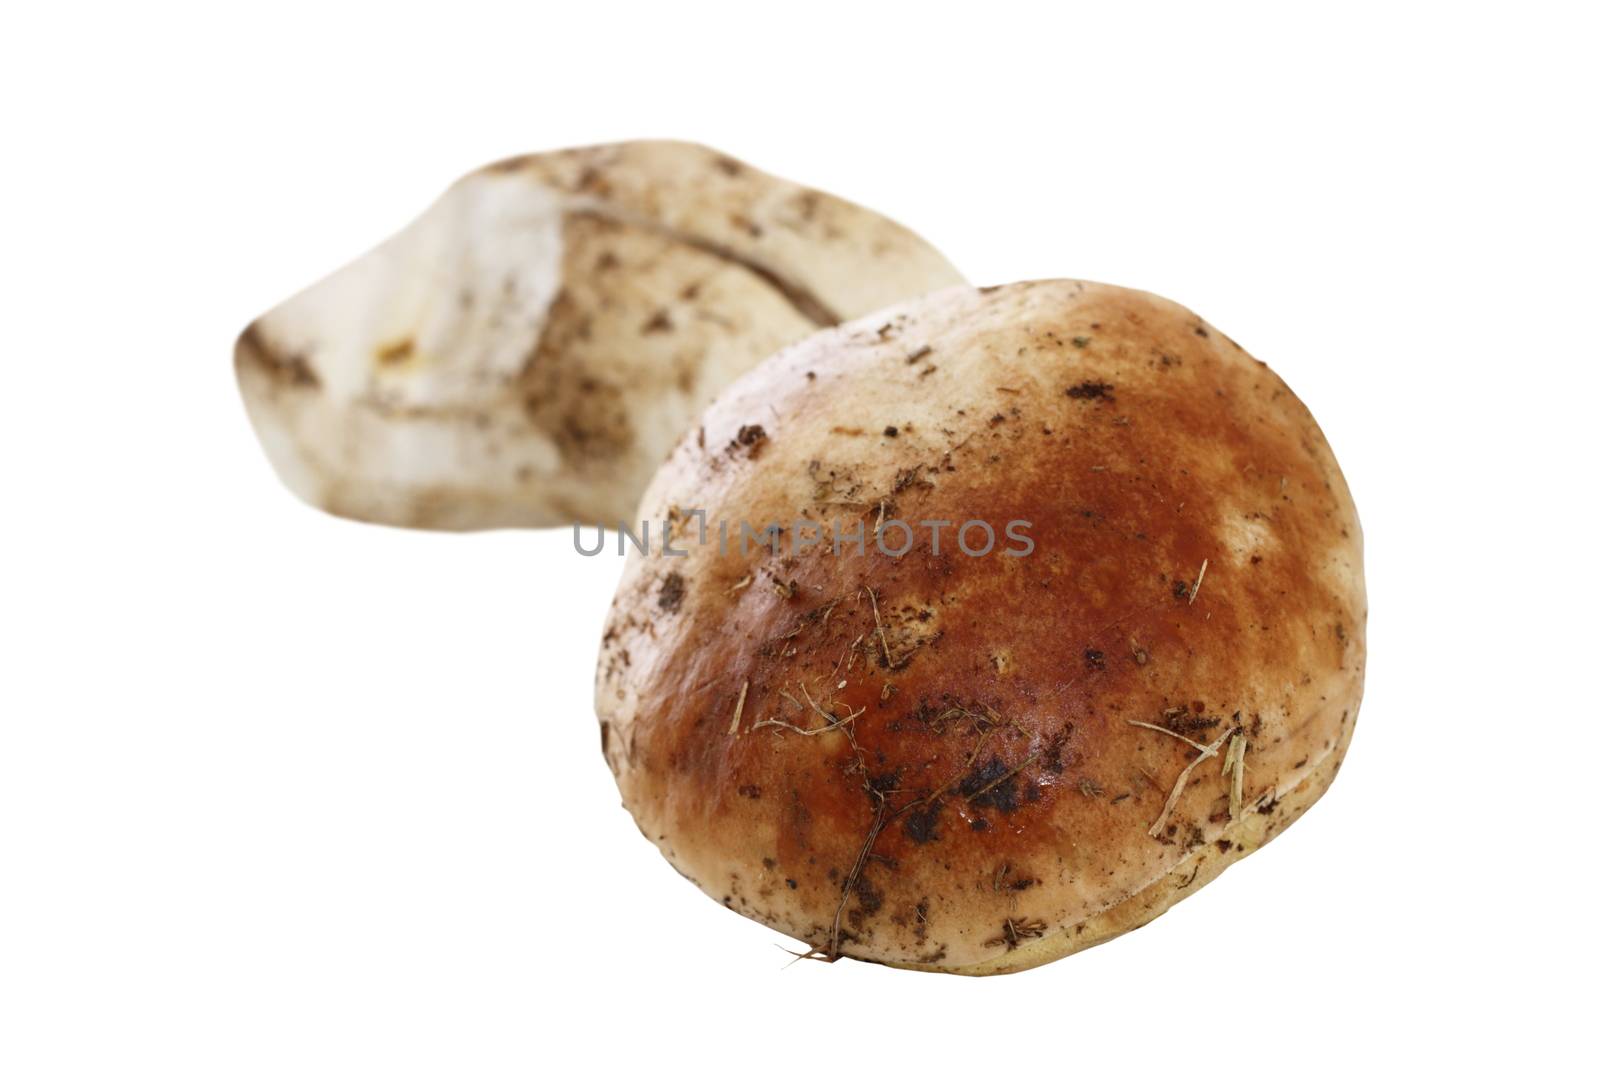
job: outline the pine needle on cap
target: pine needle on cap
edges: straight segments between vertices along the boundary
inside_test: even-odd
[[[872,606],[876,632],[880,639],[883,652],[885,667],[892,669],[895,665],[890,653],[886,635],[882,623],[875,592],[868,586],[866,590],[869,596]]]
[[[1148,729],[1161,733],[1179,740],[1202,752],[1206,751],[1206,746],[1182,734],[1156,724],[1135,720],[1127,720],[1129,724]]]
[[[867,709],[864,705],[863,708],[844,718],[837,719],[824,715],[829,720],[824,725],[813,728],[803,728],[782,720],[772,719],[763,720],[752,725],[751,731],[770,726],[783,728],[804,736],[815,736],[847,725],[864,714]]]
[[[751,728],[752,732],[767,726],[778,727],[789,730],[802,736],[815,736],[840,727],[849,723],[864,713],[864,708],[862,712],[858,712],[844,719],[831,722],[815,728],[803,728],[781,720],[771,719],[763,720],[754,724]]]
[[[730,725],[728,729],[728,734],[733,735],[737,734],[749,686],[749,681],[747,678],[742,685]]]
[[[1205,558],[1202,563],[1198,575],[1190,592],[1188,601],[1191,606],[1198,595],[1205,575],[1209,560]]]
[[[1152,729],[1184,741],[1199,750],[1199,754],[1185,767],[1176,780],[1157,819],[1148,829],[1149,837],[1160,837],[1165,830],[1167,822],[1174,810],[1192,772],[1205,760],[1215,757],[1223,743],[1236,735],[1238,728],[1231,728],[1208,745],[1201,745],[1189,738],[1153,724],[1129,720],[1130,724]]]
[[[1231,736],[1222,771],[1225,776],[1231,771],[1229,798],[1229,815],[1230,821],[1237,819],[1243,807],[1244,763],[1248,740],[1243,731],[1236,729]]]

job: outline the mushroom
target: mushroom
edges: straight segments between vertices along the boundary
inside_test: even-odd
[[[630,557],[612,607],[597,666],[596,701],[605,756],[640,831],[684,875],[725,906],[807,943],[813,955],[983,976],[1034,967],[1141,926],[1280,833],[1328,789],[1349,744],[1362,692],[1366,617],[1360,523],[1335,457],[1308,410],[1270,369],[1189,310],[1146,293],[1084,282],[1048,281],[938,292],[801,340],[746,374],[717,399],[655,477],[639,507],[642,521],[673,524],[674,541]],[[744,528],[781,531],[756,548],[739,535]]]
[[[416,221],[376,249],[255,320],[237,341],[235,366],[249,415],[274,467],[292,490],[315,506],[349,518],[414,527],[456,529],[628,521],[644,485],[682,431],[723,385],[781,346],[816,330],[962,279],[944,258],[910,231],[864,208],[768,175],[710,148],[651,140],[515,157],[462,178]]]

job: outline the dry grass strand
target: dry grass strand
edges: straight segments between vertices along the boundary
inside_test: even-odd
[[[1210,560],[1206,557],[1202,562],[1198,575],[1191,589],[1188,600],[1188,604],[1192,605],[1198,595]]]

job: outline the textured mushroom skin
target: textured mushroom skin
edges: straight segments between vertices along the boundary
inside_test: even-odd
[[[626,521],[661,458],[719,388],[775,350],[814,330],[961,280],[940,255],[908,230],[864,208],[768,175],[705,147],[678,142],[634,142],[518,157],[463,177],[419,219],[382,246],[259,318],[240,336],[235,362],[246,407],[275,467],[293,491],[318,507],[352,518],[415,527],[453,529]]]
[[[1358,516],[1332,453],[1308,411],[1271,370],[1185,308],[1149,294],[1083,282],[1053,281],[945,291],[807,338],[738,380],[706,412],[650,484],[639,518],[676,521],[675,557],[653,549],[629,560],[607,624],[596,676],[604,753],[637,825],[679,871],[728,907],[815,946],[819,954],[983,975],[1031,967],[1139,926],[1277,833],[1328,788],[1350,738],[1363,688],[1365,607]],[[904,556],[823,545],[774,556],[717,550],[717,521],[790,524],[798,518],[874,526],[901,519],[919,535]],[[963,555],[947,527],[937,556],[922,520],[987,520],[1001,537],[987,556]],[[1230,739],[1195,766],[1159,834],[1150,833],[1185,766],[1223,737]],[[1241,805],[1230,811],[1231,773],[1221,773],[1229,744],[1244,746]],[[1031,554],[1004,555],[1009,521],[1027,520]],[[711,544],[695,544],[693,510],[708,514]],[[905,533],[890,528],[886,543],[898,552]]]

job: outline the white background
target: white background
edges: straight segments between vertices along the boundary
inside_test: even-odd
[[[1403,1056],[1593,1056],[1596,703],[1594,682],[1596,334],[1596,35],[1579,8],[1282,6],[966,5],[597,5],[577,3],[401,12],[396,5],[114,6],[11,13],[0,39],[4,163],[0,175],[0,500],[5,511],[0,662],[0,1062],[7,1064],[496,1064],[584,1054],[714,1062],[1245,1063]],[[1365,523],[1371,615],[1368,695],[1349,760],[1330,794],[1282,839],[1152,925],[1099,949],[1020,976],[979,980],[790,961],[773,934],[699,896],[632,828],[601,758],[590,704],[591,668],[618,561],[578,559],[566,531],[431,535],[340,522],[300,505],[278,485],[249,430],[231,378],[231,342],[247,320],[402,226],[462,171],[512,153],[640,136],[691,138],[885,211],[923,233],[978,283],[1070,275],[1147,288],[1188,304],[1272,364],[1314,410],[1342,462]]]

